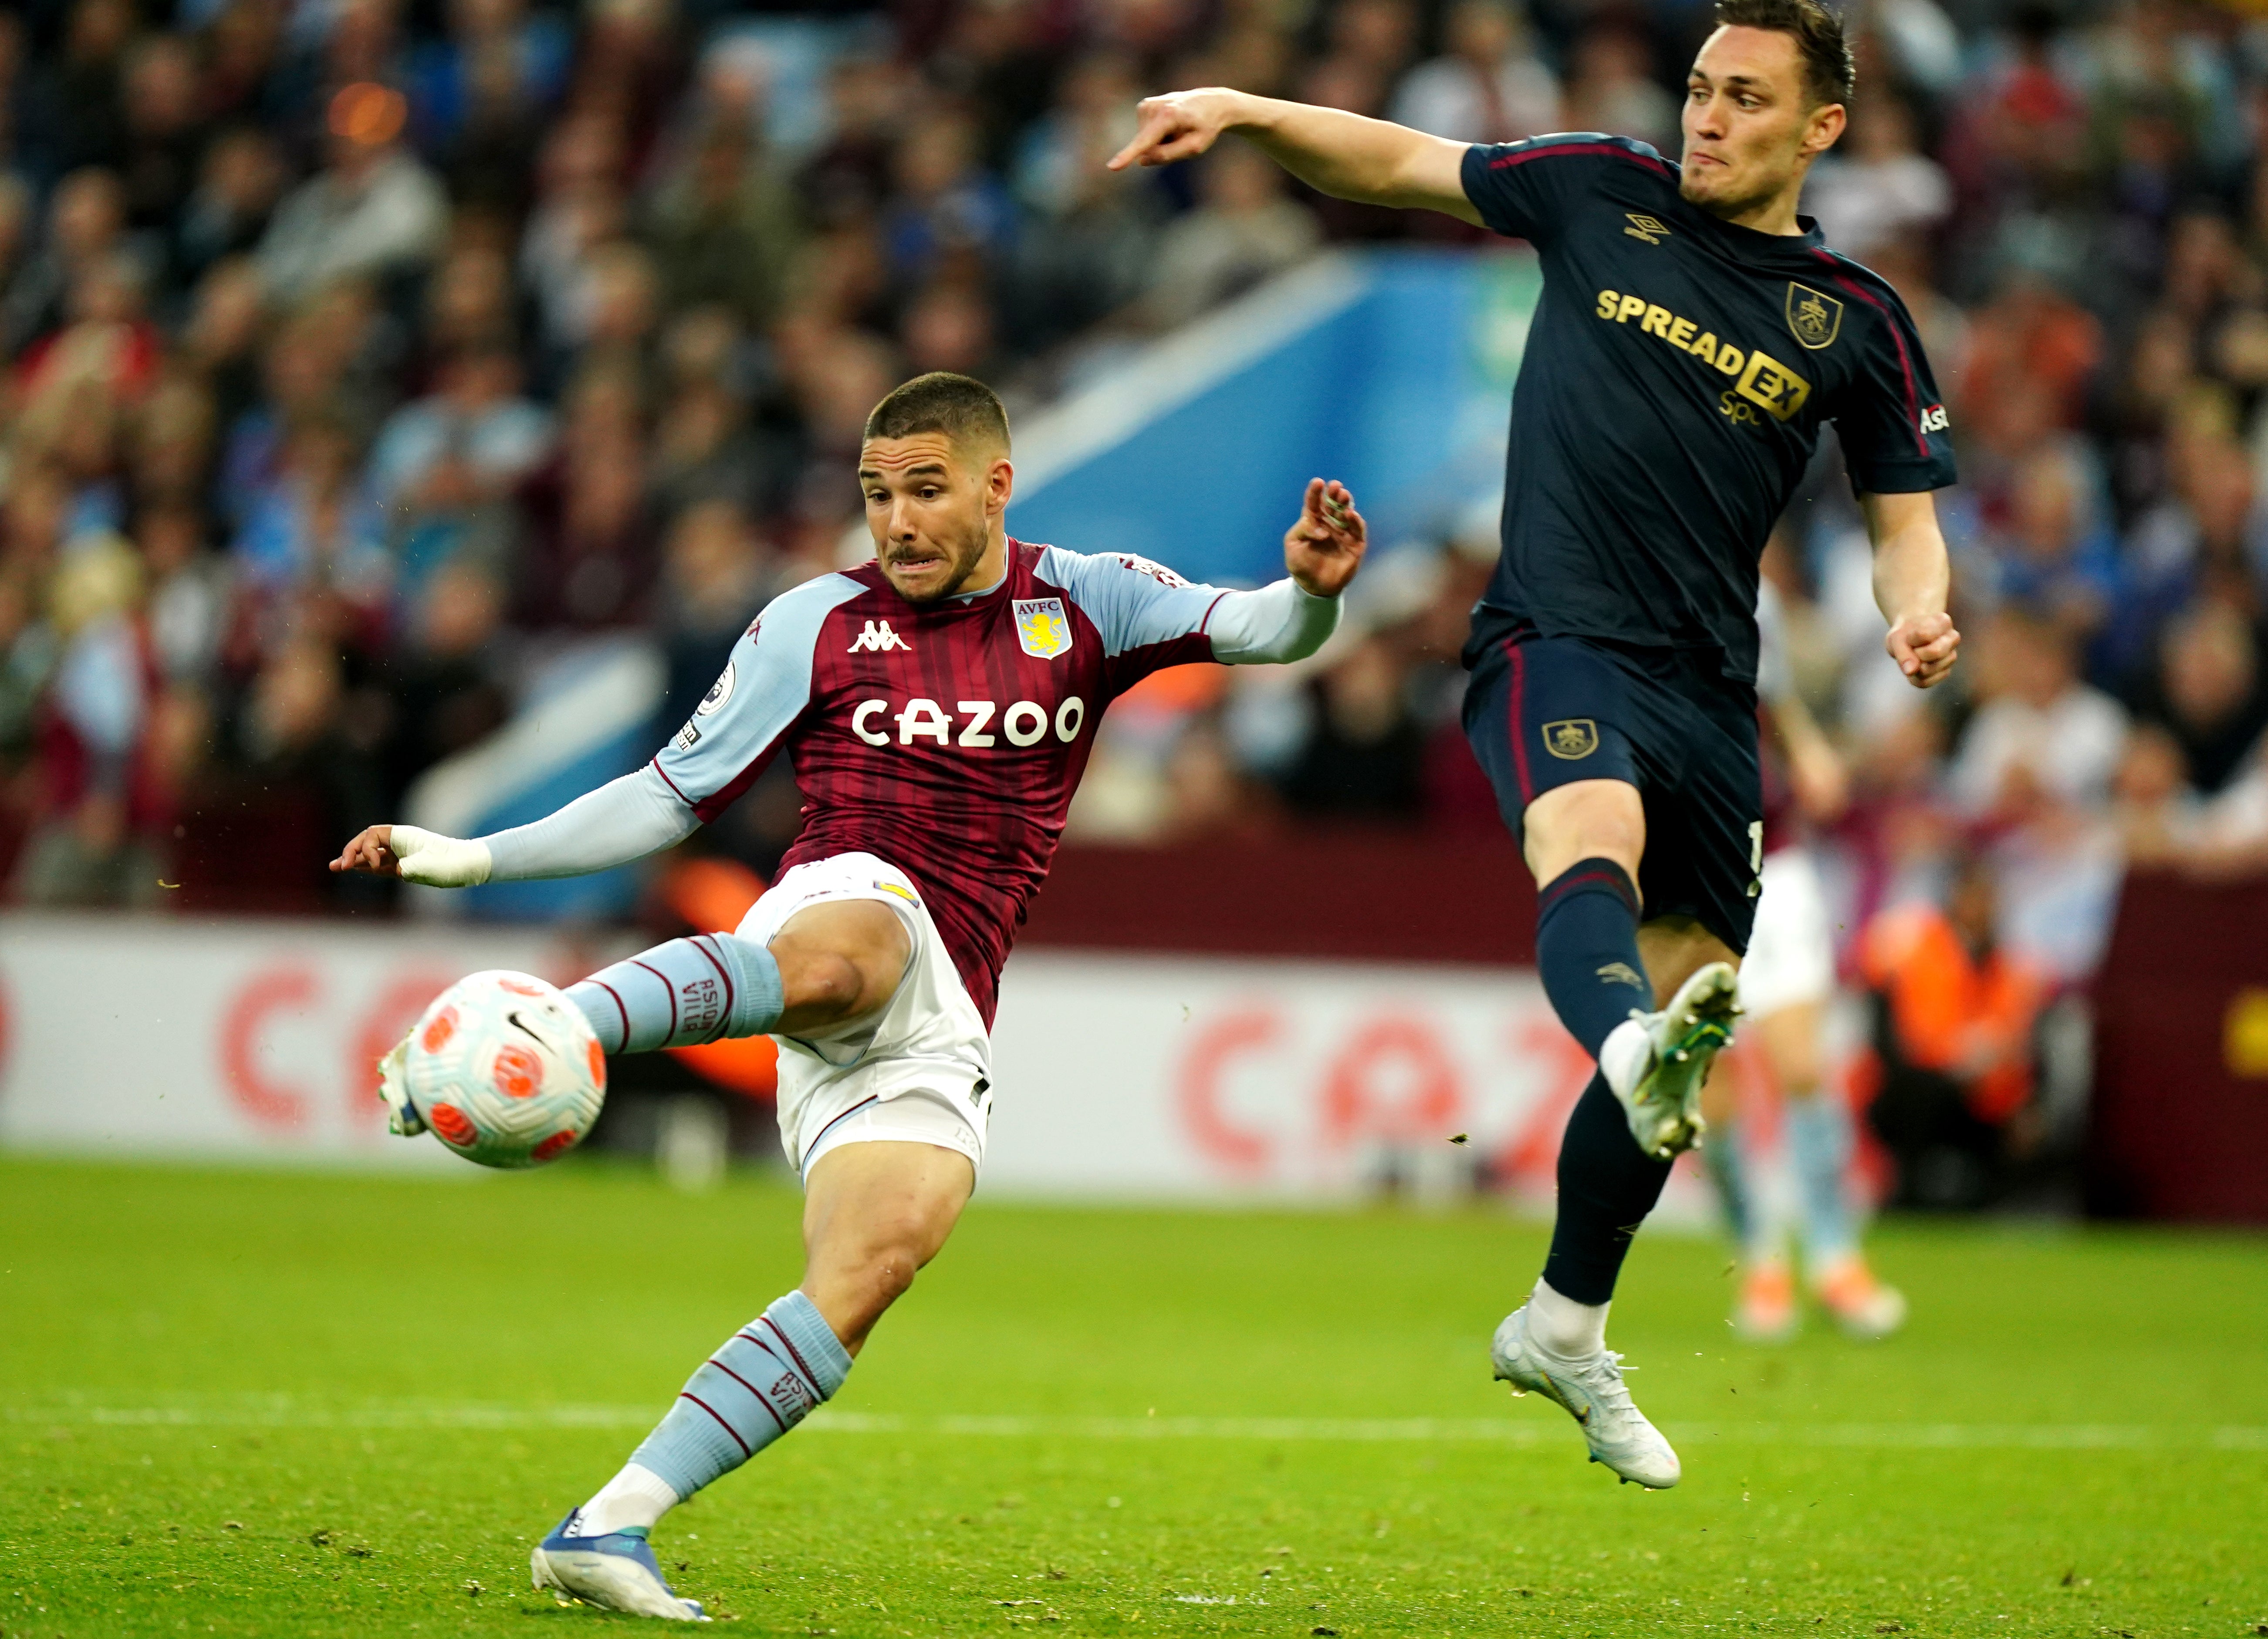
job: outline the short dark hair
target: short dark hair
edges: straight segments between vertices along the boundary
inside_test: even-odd
[[[1715,0],[1714,17],[1719,26],[1749,27],[1788,33],[1794,40],[1804,71],[1805,87],[1814,106],[1850,102],[1855,91],[1855,62],[1846,40],[1841,14],[1819,0]]]
[[[956,444],[996,445],[1005,450],[1011,445],[1008,418],[1000,400],[989,386],[969,377],[948,371],[934,371],[914,378],[895,388],[879,402],[865,421],[863,439],[902,438],[926,432],[942,432]]]

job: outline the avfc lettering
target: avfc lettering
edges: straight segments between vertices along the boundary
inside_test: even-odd
[[[1744,349],[1699,327],[1693,322],[1640,297],[1604,290],[1599,292],[1594,314],[1600,319],[1623,324],[1638,318],[1639,333],[1653,335],[1734,380],[1719,399],[1720,412],[1735,423],[1755,422],[1759,409],[1782,423],[1793,419],[1810,395],[1811,385],[1795,371],[1759,349]]]
[[[1086,708],[1082,698],[1064,698],[1051,717],[1044,707],[1028,700],[1016,701],[1001,712],[995,701],[964,700],[955,702],[955,713],[966,720],[957,725],[939,702],[926,698],[911,698],[895,711],[887,699],[869,699],[859,703],[851,713],[850,728],[866,745],[909,746],[918,740],[932,740],[937,745],[982,750],[998,746],[1003,735],[1011,747],[1026,748],[1037,745],[1052,731],[1058,743],[1071,744],[1083,729]],[[894,724],[895,735],[879,724]],[[991,731],[997,713],[998,733]]]

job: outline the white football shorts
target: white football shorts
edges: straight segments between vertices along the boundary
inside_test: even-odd
[[[1830,1000],[1837,988],[1834,946],[1823,890],[1815,864],[1808,848],[1794,846],[1776,850],[1764,860],[1760,872],[1761,888],[1749,947],[1739,970],[1738,998],[1748,1017],[1755,1019],[1802,1003]]]
[[[796,912],[823,902],[869,899],[897,913],[909,937],[913,952],[895,994],[884,1010],[814,1037],[774,1037],[779,1047],[777,1115],[784,1151],[800,1176],[821,1156],[845,1143],[887,1141],[928,1143],[958,1151],[981,1168],[991,1099],[989,1035],[917,887],[902,871],[870,853],[848,853],[793,866],[755,903],[736,932],[768,945]]]

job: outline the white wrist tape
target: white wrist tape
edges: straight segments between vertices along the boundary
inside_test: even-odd
[[[401,878],[419,885],[440,887],[464,887],[481,885],[489,879],[491,869],[490,852],[485,842],[453,839],[409,826],[397,824],[392,827],[390,846],[399,863]]]

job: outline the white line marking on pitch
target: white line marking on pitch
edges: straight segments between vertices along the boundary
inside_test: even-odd
[[[1494,1420],[975,1415],[916,1416],[828,1409],[816,1412],[805,1425],[815,1431],[839,1434],[1090,1440],[1177,1439],[1268,1442],[1543,1444],[1565,1437],[1556,1419]],[[116,1407],[73,1400],[55,1406],[0,1407],[0,1422],[45,1426],[357,1429],[646,1429],[659,1416],[657,1407],[411,1401],[342,1405],[306,1404],[280,1394],[153,1407]],[[1756,1422],[1751,1423],[1670,1423],[1668,1431],[1690,1442],[1864,1449],[2154,1450],[2175,1448],[2268,1452],[2268,1426],[2187,1427],[2113,1424]]]

